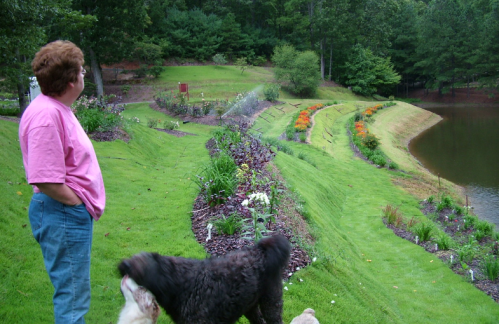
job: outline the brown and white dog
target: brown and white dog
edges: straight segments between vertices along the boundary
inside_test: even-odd
[[[155,324],[160,313],[160,308],[156,301],[155,297],[145,288],[137,285],[134,280],[127,275],[125,275],[121,282],[121,290],[126,302],[119,316],[118,324]]]

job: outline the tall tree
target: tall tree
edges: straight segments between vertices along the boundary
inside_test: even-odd
[[[90,60],[90,64],[94,81],[97,87],[97,93],[100,97],[104,93],[101,70],[100,64],[110,64],[119,62],[128,57],[129,53],[133,52],[135,44],[135,38],[143,34],[145,28],[150,21],[147,15],[146,10],[145,0],[108,0],[104,1],[90,0],[73,0],[73,8],[84,14],[95,16],[97,19],[91,28],[79,30],[71,36],[73,41],[82,47]]]
[[[49,24],[49,18],[55,15],[60,16],[66,13],[69,5],[69,1],[61,0],[11,0],[0,2],[0,54],[0,76],[6,79],[0,84],[10,89],[17,89],[19,100],[19,104],[22,114],[27,106],[25,95],[31,82],[29,78],[33,75],[30,66],[31,61],[35,54],[47,41],[46,30]]]

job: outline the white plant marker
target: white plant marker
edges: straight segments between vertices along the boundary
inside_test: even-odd
[[[453,264],[453,255],[450,256],[451,264]]]
[[[419,239],[418,235],[417,237],[416,235],[415,240],[415,241],[418,246]]]
[[[213,228],[213,224],[211,223],[210,222],[207,226],[208,232],[208,237],[206,238],[206,242],[207,241],[211,240],[211,229]]]
[[[435,251],[438,251],[438,244],[435,244]]]
[[[471,276],[471,280],[474,281],[474,274],[473,270],[470,269],[469,272]]]

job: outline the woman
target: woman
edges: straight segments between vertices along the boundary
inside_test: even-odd
[[[35,189],[29,208],[29,218],[33,234],[41,248],[45,266],[54,287],[53,303],[54,307],[55,323],[84,323],[84,316],[88,311],[90,303],[90,256],[93,226],[93,220],[98,220],[104,211],[105,203],[105,191],[101,171],[91,142],[72,112],[70,107],[84,89],[84,59],[82,51],[74,44],[68,41],[56,41],[45,45],[36,55],[31,65],[42,92],[27,108],[21,119],[19,130],[19,136],[24,165],[28,182]]]

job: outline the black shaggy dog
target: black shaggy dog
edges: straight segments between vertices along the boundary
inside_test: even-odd
[[[121,262],[118,267],[121,274],[130,276],[137,284],[146,288],[154,294],[158,302],[177,324],[224,324],[235,323],[243,314],[253,324],[282,324],[282,284],[281,275],[288,262],[291,247],[289,241],[283,236],[278,235],[260,240],[257,245],[230,253],[222,257],[214,257],[203,260],[190,259],[178,257],[162,256],[156,253],[141,253]]]

